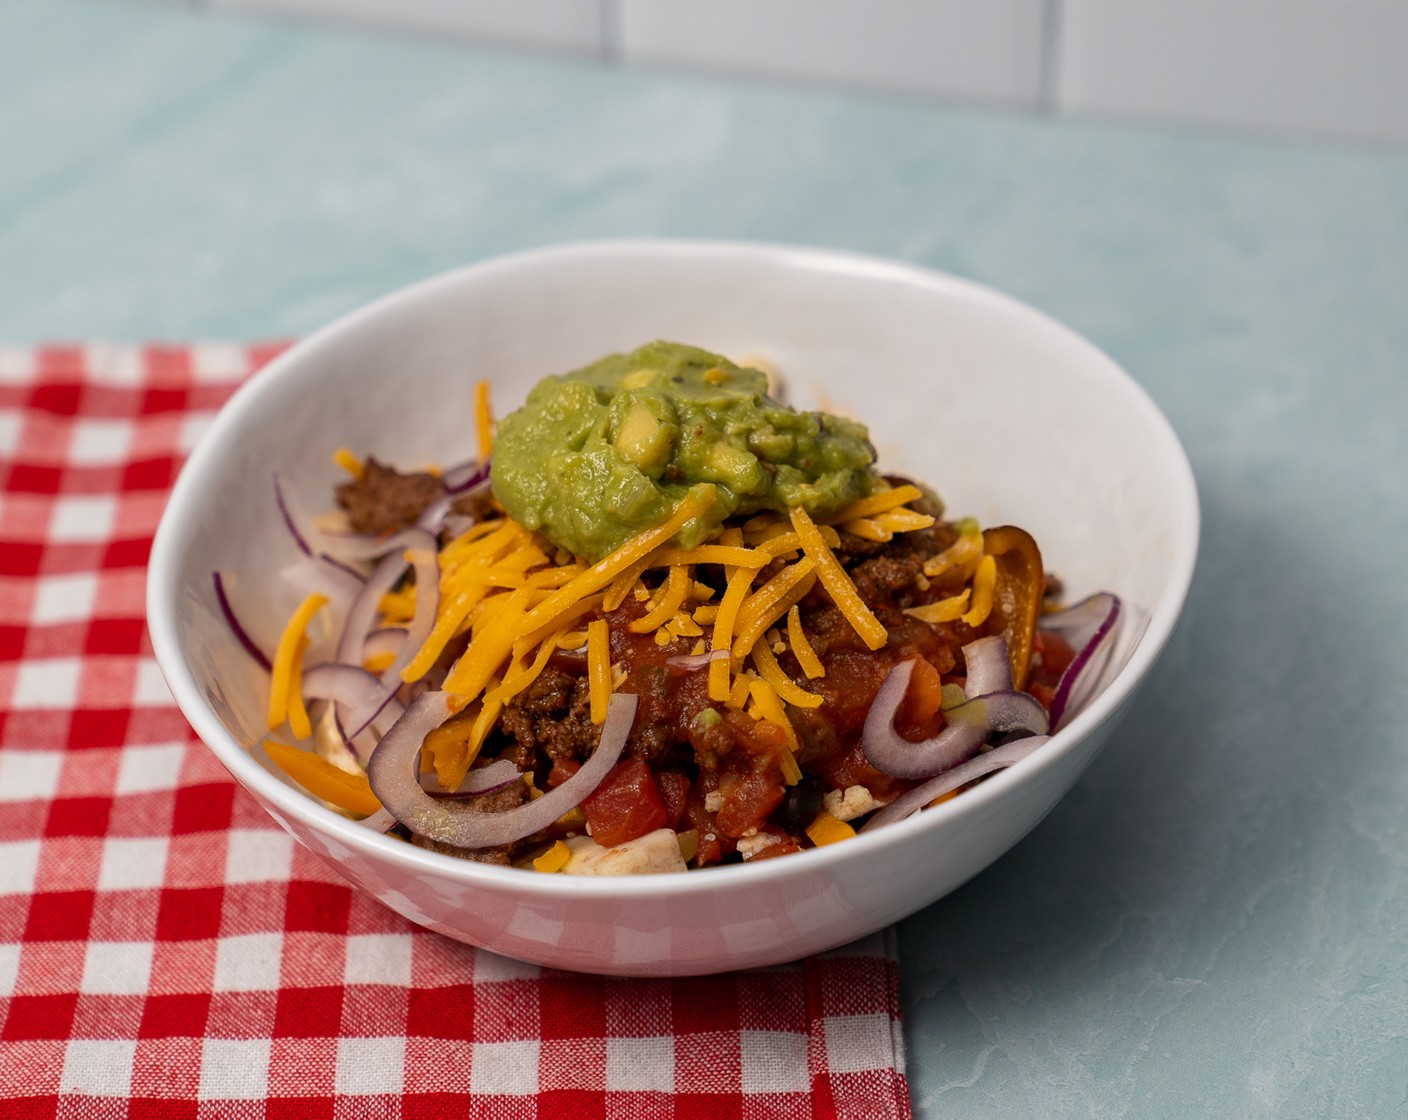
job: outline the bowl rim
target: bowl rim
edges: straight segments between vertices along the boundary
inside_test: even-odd
[[[447,876],[464,885],[527,892],[547,899],[577,897],[641,901],[683,891],[696,895],[731,890],[746,880],[754,885],[810,873],[829,874],[904,837],[936,829],[942,823],[980,812],[1072,751],[1133,694],[1169,641],[1187,598],[1195,569],[1201,531],[1199,501],[1193,469],[1175,430],[1144,387],[1094,343],[1041,310],[985,284],[920,265],[852,251],[760,241],[638,237],[574,241],[493,256],[424,278],[347,312],[282,352],[240,386],[220,409],[181,469],[154,536],[146,584],[148,624],[156,660],[178,706],[201,740],[235,779],[281,811],[369,857],[391,860],[409,873]],[[458,859],[372,832],[270,773],[229,731],[206,702],[177,639],[180,522],[203,494],[207,477],[217,473],[220,438],[254,408],[265,387],[297,370],[304,360],[356,326],[444,288],[524,268],[548,266],[572,258],[612,260],[630,256],[656,259],[745,258],[775,266],[902,282],[977,301],[1027,318],[1088,350],[1104,378],[1147,423],[1170,470],[1169,495],[1175,516],[1170,578],[1158,603],[1142,604],[1149,612],[1148,628],[1121,672],[1080,714],[1054,734],[1048,745],[957,798],[876,831],[790,857],[697,871],[613,877],[546,875]]]

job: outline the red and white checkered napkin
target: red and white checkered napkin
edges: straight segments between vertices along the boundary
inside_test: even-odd
[[[195,740],[162,684],[144,629],[143,576],[152,534],[181,458],[231,390],[278,347],[0,347],[0,905],[0,1117],[164,1118],[589,1117],[908,1117],[893,941],[886,936],[789,967],[689,980],[619,980],[544,971],[465,946],[417,928],[347,885],[279,830]]]

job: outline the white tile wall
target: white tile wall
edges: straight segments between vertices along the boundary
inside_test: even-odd
[[[1408,4],[1400,0],[1062,0],[1054,95],[1063,110],[1148,119],[1408,142]]]
[[[1039,94],[1043,0],[677,0],[616,0],[615,48],[623,61],[679,65],[1034,106]]]
[[[276,13],[575,53],[632,64],[707,70],[1144,120],[1408,143],[1408,0],[184,0],[196,7]]]
[[[603,53],[603,0],[197,0],[197,5],[216,10],[237,10],[288,15],[364,26],[420,32],[598,56]]]

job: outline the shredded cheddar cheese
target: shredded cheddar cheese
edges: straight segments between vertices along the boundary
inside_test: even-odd
[[[732,648],[733,657],[740,658],[746,656],[771,625],[804,597],[816,582],[815,563],[809,558],[805,558],[780,572],[750,596],[741,608],[735,625],[737,632]]]
[[[810,679],[816,679],[825,675],[824,667],[807,638],[800,622],[800,607],[794,604],[788,613],[787,628],[792,651],[804,673]]]
[[[667,520],[660,525],[639,535],[559,589],[530,613],[526,621],[529,627],[542,626],[555,620],[583,597],[606,587],[620,574],[651,553],[658,546],[673,538],[713,502],[712,491],[695,491],[686,496]]]
[[[764,643],[758,643],[751,650],[752,661],[759,674],[772,688],[781,699],[796,707],[807,708],[818,708],[823,702],[823,696],[808,692],[795,684],[782,670],[772,650]]]
[[[986,620],[992,609],[996,576],[996,560],[990,555],[984,555],[978,564],[973,579],[971,608],[961,616],[964,623],[971,627],[978,627]]]
[[[714,622],[711,651],[731,651],[733,631],[742,604],[756,574],[754,569],[738,568],[730,578]],[[727,700],[730,695],[730,660],[722,657],[712,660],[709,666],[708,691],[710,698],[717,701]]]
[[[341,468],[354,479],[359,480],[364,476],[365,470],[364,464],[360,461],[352,451],[345,447],[339,447],[334,453],[333,458],[334,464]]]
[[[588,677],[590,689],[590,715],[593,723],[599,725],[605,722],[612,687],[608,624],[603,618],[590,622],[587,629],[587,649]]]
[[[336,766],[312,752],[271,740],[265,740],[264,746],[269,758],[294,780],[315,796],[349,813],[368,816],[380,810],[382,804],[371,790],[365,774],[353,774]]]
[[[572,852],[562,840],[558,840],[546,851],[533,860],[533,866],[535,871],[546,873],[555,873],[561,871],[569,862]]]
[[[475,405],[476,425],[481,463],[489,457],[492,449],[494,424],[490,404],[488,380],[479,380],[475,387]]]
[[[887,631],[862,600],[852,581],[823,539],[816,526],[804,509],[799,507],[790,511],[791,519],[801,541],[805,553],[816,565],[819,579],[836,605],[868,647],[873,650],[881,648],[887,640]]]
[[[970,589],[965,588],[960,594],[926,605],[905,609],[905,614],[928,623],[939,623],[957,620],[967,611],[971,594]]]
[[[305,598],[290,618],[281,636],[273,659],[268,714],[268,727],[273,730],[283,724],[288,717],[290,700],[300,647],[311,619],[329,601],[325,595],[311,594]],[[298,736],[305,739],[311,735],[311,728]]]
[[[879,491],[867,497],[853,501],[827,521],[835,523],[842,523],[869,517],[897,508],[921,497],[922,493],[918,487],[911,484],[907,484]]]
[[[823,809],[805,830],[808,837],[818,847],[856,837],[855,829],[848,823],[839,819]]]

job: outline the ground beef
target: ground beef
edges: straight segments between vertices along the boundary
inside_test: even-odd
[[[344,483],[337,488],[336,501],[346,511],[354,531],[375,535],[388,534],[413,525],[426,506],[443,492],[440,480],[427,473],[403,474],[369,456],[365,461],[362,476]]]
[[[880,602],[883,596],[892,596],[915,583],[923,568],[924,558],[913,552],[876,555],[859,563],[851,572],[852,578],[862,599],[874,609]]]
[[[520,768],[536,768],[536,751],[542,749],[550,761],[559,759],[581,761],[590,756],[599,738],[599,729],[590,720],[590,689],[585,676],[573,676],[550,665],[514,702],[506,706],[500,721],[500,730],[512,740],[514,753],[509,755]]]
[[[525,803],[528,797],[528,787],[521,781],[515,781],[501,789],[457,801],[457,805],[471,811],[494,813],[503,812],[517,807]],[[508,867],[515,845],[503,845],[480,849],[466,849],[442,842],[430,840],[413,833],[410,839],[414,845],[459,858]]]

